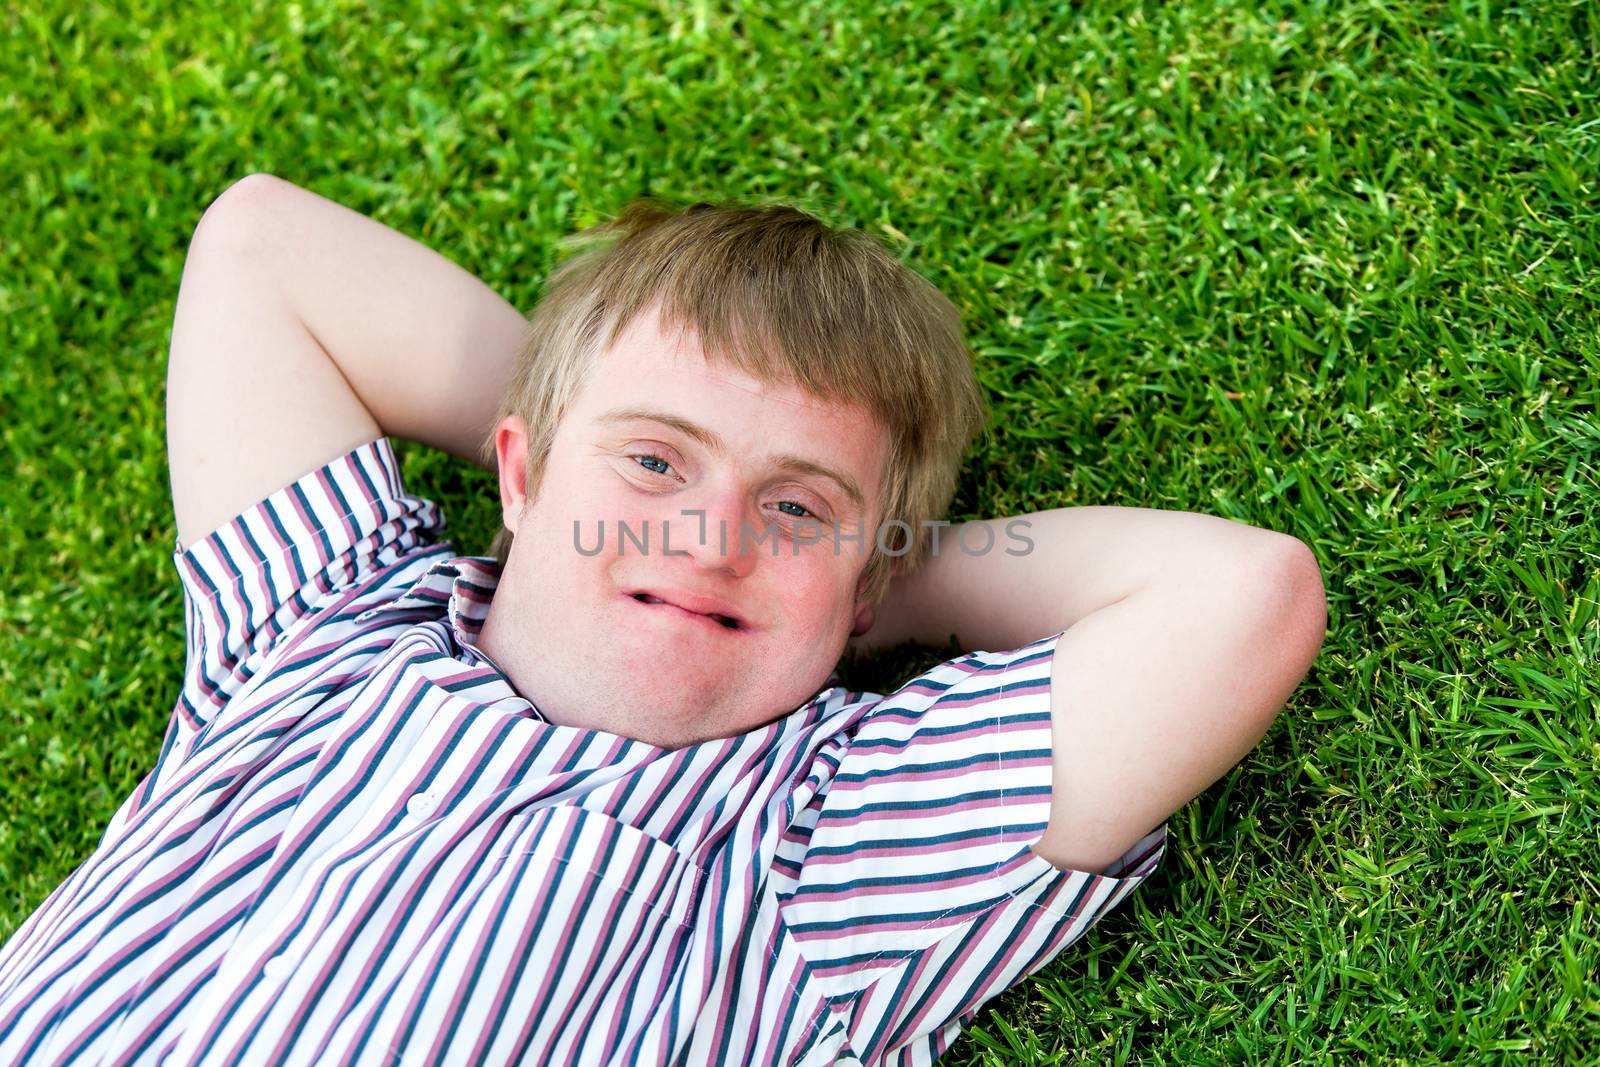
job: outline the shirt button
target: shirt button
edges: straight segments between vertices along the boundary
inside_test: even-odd
[[[422,818],[432,813],[436,806],[436,801],[433,796],[427,793],[418,793],[409,798],[406,806],[409,814],[418,818]]]
[[[287,978],[292,972],[299,960],[287,952],[284,952],[268,960],[263,966],[263,973],[265,977],[275,980]]]

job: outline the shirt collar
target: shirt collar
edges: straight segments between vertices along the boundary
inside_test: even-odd
[[[368,618],[387,611],[422,608],[437,612],[443,606],[457,644],[487,659],[476,643],[487,615],[501,571],[494,557],[453,557],[436,561],[397,596],[362,613],[357,620]]]
[[[458,557],[445,562],[455,570],[449,578],[450,595],[448,613],[454,635],[459,644],[481,653],[477,646],[477,640],[487,615],[501,572],[496,562],[490,557]]]

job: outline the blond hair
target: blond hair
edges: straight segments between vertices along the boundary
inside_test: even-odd
[[[569,243],[593,244],[555,268],[532,315],[494,425],[516,413],[530,432],[527,494],[534,497],[559,423],[596,363],[640,312],[659,305],[663,331],[681,325],[694,329],[707,362],[727,364],[766,384],[795,386],[826,401],[864,406],[889,431],[890,447],[878,518],[903,522],[867,532],[871,556],[863,575],[863,596],[874,604],[882,599],[898,559],[900,574],[912,571],[927,558],[930,532],[924,522],[942,519],[953,497],[961,462],[969,442],[986,426],[987,414],[955,306],[933,285],[894,258],[878,240],[858,229],[834,229],[792,205],[720,206],[698,201],[680,211],[651,196],[628,204],[617,218],[569,238]],[[513,534],[502,526],[491,551],[504,568]],[[482,447],[482,459],[491,470],[498,464],[493,430]]]

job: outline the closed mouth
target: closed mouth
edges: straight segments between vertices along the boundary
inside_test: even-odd
[[[735,630],[743,629],[738,621],[728,616],[716,613],[708,613],[704,616],[711,619],[728,629]],[[661,599],[645,593],[628,594],[638,602],[646,604],[665,604],[666,602]]]

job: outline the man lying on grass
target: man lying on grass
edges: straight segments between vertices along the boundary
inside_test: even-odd
[[[444,257],[361,215],[266,174],[240,180],[206,211],[191,243],[177,304],[168,373],[169,450],[188,641],[187,673],[155,769],[115,815],[95,853],[21,926],[0,954],[0,1062],[812,1064],[931,1062],[988,1000],[1043,967],[1150,875],[1164,852],[1165,819],[1231,768],[1261,737],[1318,652],[1326,614],[1314,556],[1295,538],[1200,514],[1082,506],[981,523],[940,525],[984,409],[954,306],[860,231],[834,231],[797,209],[633,206],[557,271],[529,320]],[[388,437],[399,435],[497,470],[505,525],[492,558],[454,555],[435,503],[405,493]],[[966,650],[886,696],[841,686],[840,659],[910,643],[949,648]]]

